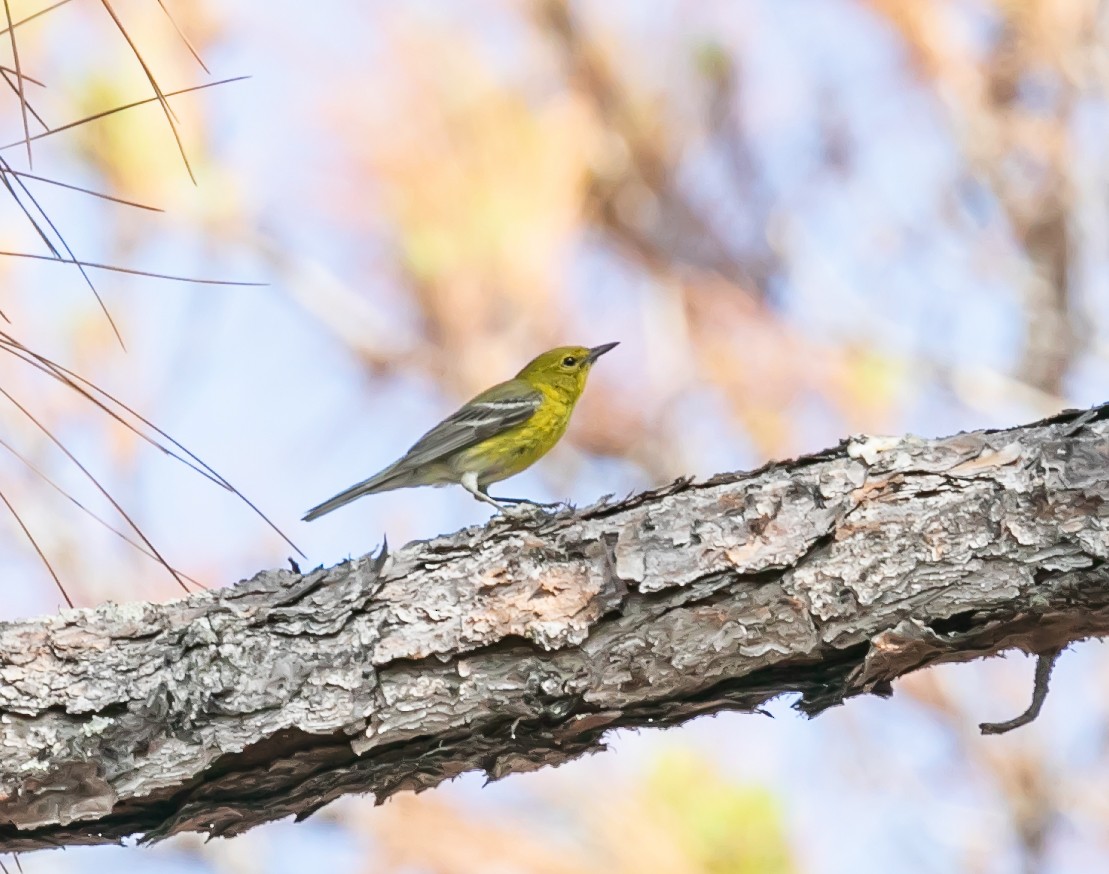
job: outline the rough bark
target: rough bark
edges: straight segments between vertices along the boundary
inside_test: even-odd
[[[673,724],[722,709],[753,711],[775,696],[796,693],[800,710],[813,715],[856,694],[888,694],[893,679],[929,664],[983,657],[1011,647],[1042,654],[1109,630],[1109,406],[1010,430],[970,433],[944,439],[859,437],[820,454],[697,483],[684,481],[628,499],[524,520],[505,520],[312,572],[266,571],[235,586],[168,604],[108,605],[0,627],[0,850],[115,841],[138,833],[153,841],[186,830],[229,836],[276,817],[307,815],[343,793],[372,792],[379,800],[403,789],[424,789],[466,770],[481,769],[495,778],[560,762],[600,748],[609,728]]]

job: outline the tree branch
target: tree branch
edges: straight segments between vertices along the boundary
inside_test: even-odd
[[[940,440],[859,437],[820,454],[699,483],[684,481],[619,502],[523,520],[505,520],[308,573],[268,570],[239,585],[168,604],[108,605],[0,627],[0,851],[115,841],[138,833],[153,841],[187,830],[227,836],[290,813],[302,818],[345,792],[372,792],[379,800],[403,789],[424,789],[469,769],[483,769],[492,779],[560,762],[600,748],[606,730],[671,724],[724,709],[752,711],[778,695],[798,694],[797,708],[813,715],[856,694],[889,694],[892,680],[926,665],[984,657],[1012,647],[1039,654],[1109,631],[1109,406],[1010,430],[970,433]]]

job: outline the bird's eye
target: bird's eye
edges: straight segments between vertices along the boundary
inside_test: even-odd
[[[566,356],[562,362],[563,366],[569,367],[573,367],[577,363],[577,359],[572,356]]]

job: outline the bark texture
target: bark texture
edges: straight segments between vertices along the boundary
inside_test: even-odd
[[[889,694],[891,680],[929,664],[978,658],[1012,647],[1039,654],[1109,631],[1109,406],[1018,428],[939,439],[859,437],[820,454],[697,483],[684,481],[625,500],[521,520],[494,519],[490,524],[302,575],[270,570],[232,587],[163,605],[108,605],[0,627],[0,850],[108,842],[139,834],[152,841],[186,830],[229,836],[276,817],[305,816],[344,793],[371,792],[380,800],[400,790],[427,788],[464,771],[481,768],[493,778],[560,762],[600,748],[610,728],[672,724],[723,709],[754,711],[774,696],[798,692],[798,707],[811,715],[861,693]]]

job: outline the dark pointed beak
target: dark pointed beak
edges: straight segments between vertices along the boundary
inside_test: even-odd
[[[602,355],[608,352],[620,344],[617,341],[590,348],[587,359],[591,365],[594,362]]]

